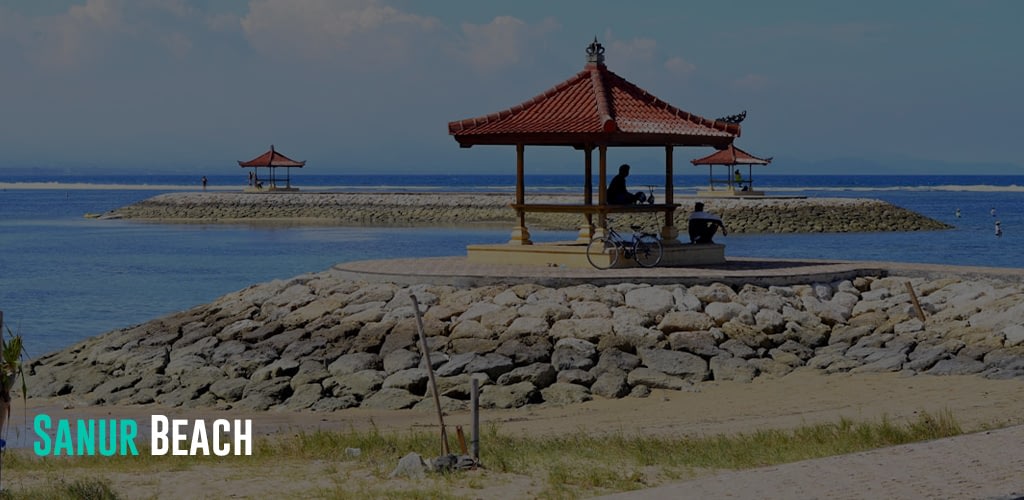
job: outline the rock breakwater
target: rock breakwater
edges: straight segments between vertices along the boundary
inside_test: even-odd
[[[212,193],[167,193],[118,209],[103,216],[170,222],[226,223],[282,221],[337,225],[409,226],[483,224],[509,228],[515,223],[515,213],[508,207],[514,198],[507,194],[339,193]],[[951,226],[903,208],[879,200],[838,198],[769,199],[706,199],[706,208],[722,216],[733,233],[781,233],[911,231],[946,229]],[[582,221],[581,216],[573,214],[531,213],[526,218],[531,229],[576,230]],[[529,196],[529,203],[579,203],[578,196]],[[675,225],[684,228],[692,199],[681,199],[683,205],[676,215]],[[624,217],[623,223],[650,223],[653,219],[649,215]]]
[[[1021,285],[980,280],[879,277],[779,287],[729,286],[719,283],[692,286],[625,283],[606,286],[582,285],[554,288],[525,284],[466,288],[432,285],[405,286],[345,280],[338,271],[330,270],[248,287],[202,306],[93,338],[29,363],[27,378],[30,397],[68,396],[87,404],[144,404],[261,410],[280,408],[328,411],[354,407],[397,409],[432,406],[410,296],[414,293],[420,303],[443,404],[450,410],[467,407],[471,377],[480,380],[483,406],[508,408],[540,403],[569,404],[595,398],[643,397],[652,389],[697,390],[707,380],[750,381],[758,377],[780,377],[800,368],[824,373],[893,372],[936,375],[973,374],[994,378],[1024,378],[1024,290]],[[905,283],[911,283],[926,318],[922,322]]]

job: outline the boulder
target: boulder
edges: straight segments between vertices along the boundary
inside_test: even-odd
[[[531,403],[537,403],[540,399],[540,394],[537,389],[532,383],[526,381],[515,384],[502,386],[500,385],[490,385],[481,389],[480,401],[480,405],[485,408],[496,408],[500,409],[517,408],[524,406]]]
[[[557,371],[572,369],[581,369],[586,370],[594,366],[597,355],[597,350],[595,345],[584,340],[573,338],[565,338],[556,342],[551,359],[551,363]]]
[[[564,405],[576,404],[592,400],[591,392],[587,387],[580,385],[568,383],[555,383],[541,390],[541,395],[545,403]]]

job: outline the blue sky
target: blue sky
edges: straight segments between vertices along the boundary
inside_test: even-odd
[[[860,1],[852,2],[734,0],[714,2],[533,1],[203,0],[0,0],[0,176],[42,168],[82,174],[118,169],[158,173],[234,173],[236,160],[248,160],[272,144],[292,158],[309,161],[303,173],[511,173],[515,167],[512,147],[459,148],[447,133],[447,122],[502,110],[539,94],[583,69],[586,45],[596,36],[606,48],[606,63],[611,70],[677,107],[711,118],[748,111],[738,145],[755,154],[775,157],[770,173],[1024,173],[1022,61],[1024,2],[1009,0]],[[581,156],[568,148],[528,148],[527,172],[578,173]],[[629,161],[638,172],[661,170],[660,149],[613,149],[611,162]],[[686,148],[675,155],[684,161],[712,151]]]

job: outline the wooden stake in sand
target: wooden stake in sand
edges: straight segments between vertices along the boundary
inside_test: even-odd
[[[450,453],[445,425],[434,373],[432,367],[429,348],[427,343],[418,302],[414,294],[410,294],[414,309],[418,332],[422,347],[424,361],[426,365],[434,401],[440,426],[441,433],[442,455],[447,457]]]
[[[923,323],[926,321],[925,315],[923,310],[919,302],[911,283],[909,281],[905,282],[905,286],[911,298],[912,303],[914,306],[919,320]]]
[[[479,414],[479,382],[474,376],[471,380],[471,407],[472,423],[471,446],[472,458],[479,464],[479,447],[480,443]]]

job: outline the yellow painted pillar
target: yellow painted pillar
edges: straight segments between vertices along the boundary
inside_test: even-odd
[[[517,158],[516,171],[517,178],[515,198],[517,205],[521,205],[517,209],[518,227],[514,228],[508,243],[514,245],[531,245],[532,243],[525,221],[525,215],[526,211],[521,207],[525,202],[525,187],[524,158],[525,144],[516,144],[516,151]]]

